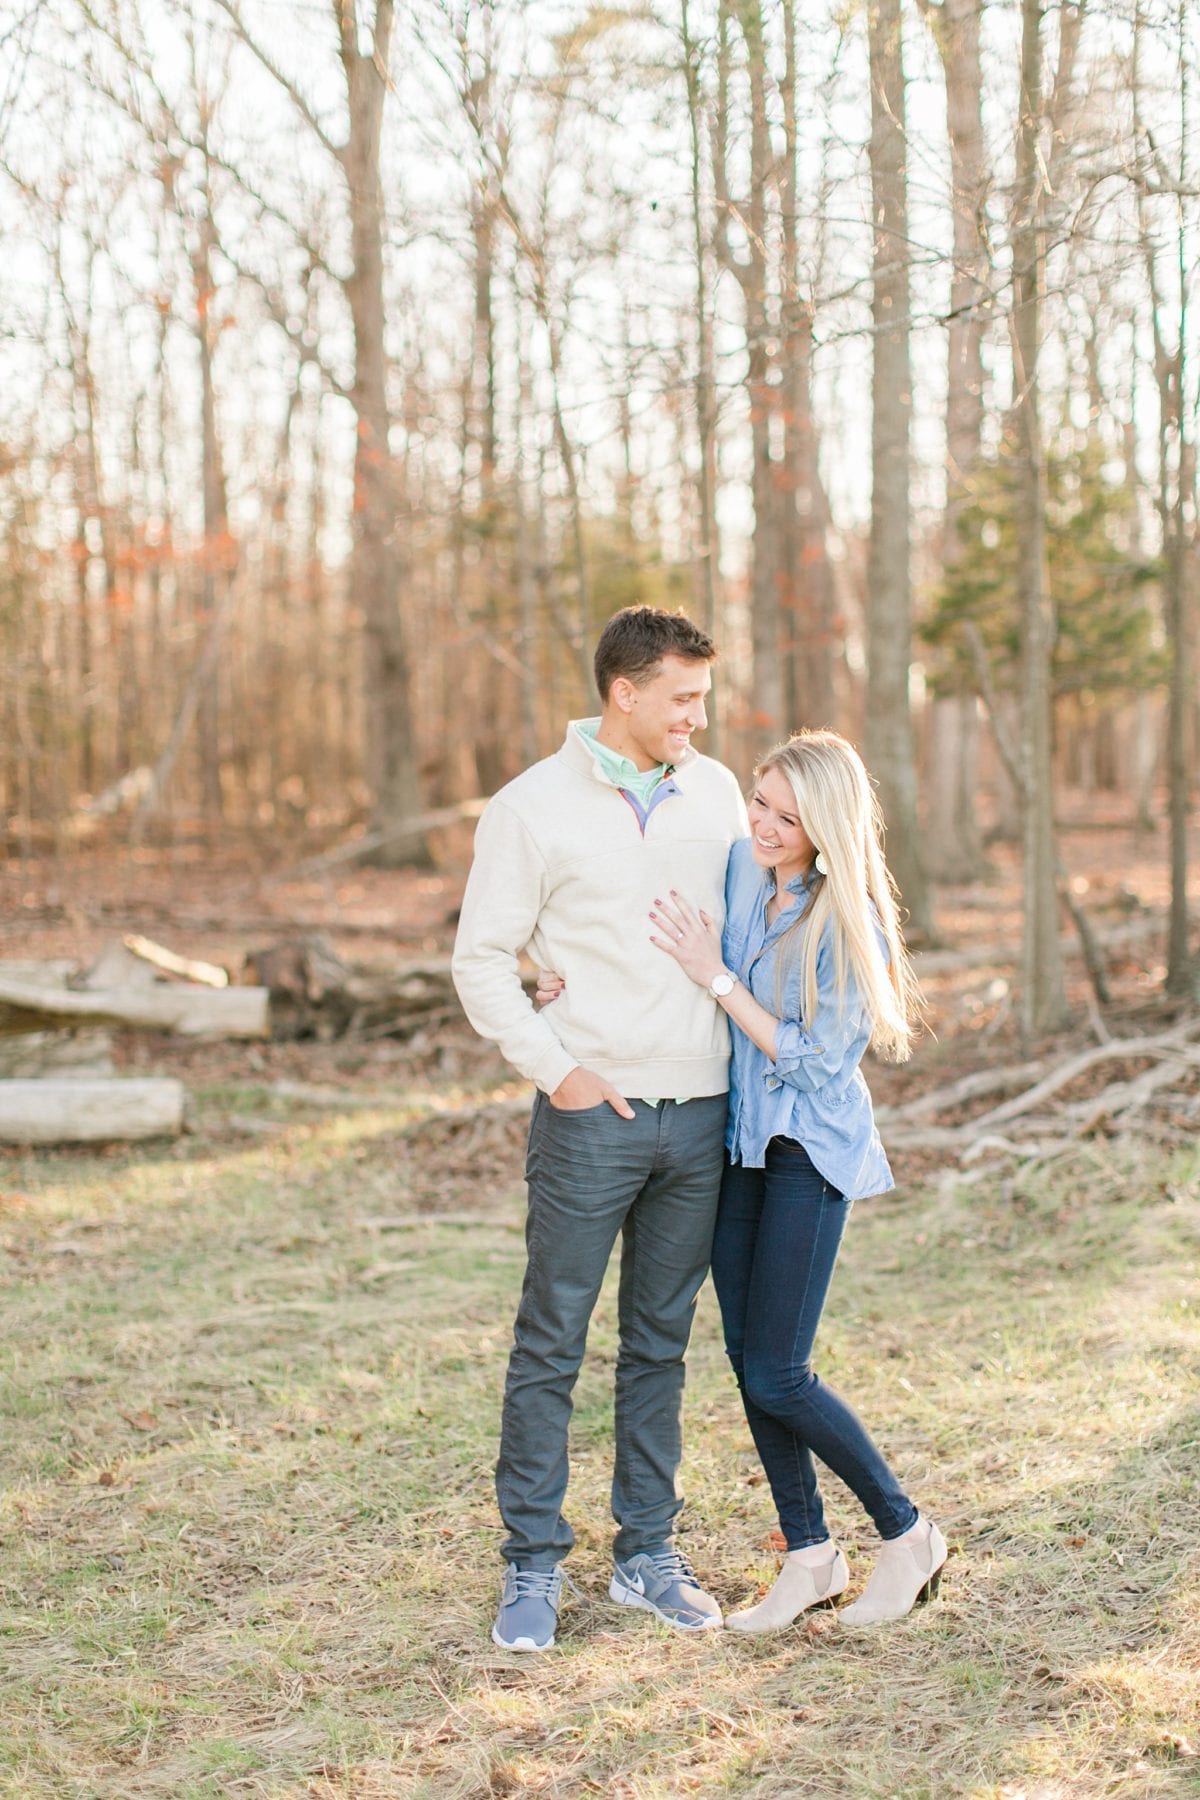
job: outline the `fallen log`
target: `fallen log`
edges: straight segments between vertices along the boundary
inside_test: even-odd
[[[1200,1034],[1200,1019],[1190,1018],[1166,1032],[1141,1037],[1110,1041],[1093,1047],[1062,1063],[1031,1088],[970,1122],[974,1129],[981,1130],[1007,1121],[1035,1108],[1081,1073],[1106,1060],[1165,1054],[1175,1051],[1190,1037]]]
[[[65,988],[78,969],[78,963],[71,959],[6,959],[0,959],[0,981],[9,980],[28,982],[40,987]]]
[[[1042,1072],[1043,1064],[1035,1061],[998,1069],[987,1069],[973,1072],[946,1086],[933,1089],[899,1106],[880,1106],[875,1109],[876,1120],[881,1124],[900,1122],[909,1125],[920,1119],[934,1117],[971,1099],[981,1098],[997,1092],[1003,1092],[1031,1079]]]
[[[27,1144],[47,1144],[135,1140],[178,1135],[183,1126],[185,1091],[182,1082],[168,1078],[93,1079],[0,1080],[0,1142]]]
[[[113,939],[107,942],[88,966],[70,977],[65,985],[75,991],[108,992],[115,990],[151,990],[156,984],[155,970],[143,959],[136,956],[121,939]]]
[[[956,1154],[965,1168],[987,1149],[1034,1161],[1058,1152],[1092,1131],[1107,1118],[1122,1126],[1159,1091],[1170,1087],[1200,1065],[1200,1051],[1187,1041],[1200,1034],[1200,1020],[1192,1016],[1164,1033],[1103,1043],[1067,1059],[1020,1095],[960,1124],[949,1127],[923,1123],[923,1119],[940,1110],[940,1095],[963,1097],[961,1089],[973,1077],[914,1102],[912,1110],[897,1108],[883,1119],[887,1145],[897,1151],[932,1151]],[[1051,1108],[1049,1115],[1040,1109],[1075,1078],[1103,1061],[1154,1057],[1153,1067],[1081,1100]],[[1035,1136],[1065,1125],[1070,1136],[1046,1141]],[[1017,1135],[1001,1136],[996,1127],[1012,1124]]]
[[[55,1074],[62,1078],[107,1077],[115,1074],[109,1031],[98,1026],[64,1031],[32,1032],[0,1038],[0,1079],[31,1079]]]
[[[428,957],[395,963],[385,970],[354,971],[342,961],[326,933],[309,933],[251,952],[246,959],[247,971],[270,991],[273,1036],[278,1040],[313,1039],[325,1041],[344,1036],[410,1038],[421,1028],[461,1015],[448,956]]]
[[[1078,1135],[1086,1135],[1105,1119],[1118,1122],[1128,1114],[1138,1111],[1162,1088],[1171,1086],[1189,1069],[1200,1068],[1200,1050],[1180,1048],[1163,1061],[1126,1081],[1112,1083],[1098,1094],[1074,1104],[1067,1109]]]
[[[232,987],[220,990],[171,984],[92,991],[57,990],[10,978],[0,978],[0,1035],[69,1027],[82,1021],[174,1031],[191,1037],[249,1039],[269,1036],[268,991],[259,987]]]
[[[1002,942],[980,943],[961,950],[914,950],[914,960],[919,976],[923,979],[975,968],[986,969],[1015,966],[1020,960],[1021,952],[1019,942],[1010,939]],[[1165,934],[1167,926],[1166,914],[1156,911],[1094,934],[1095,940],[1101,950],[1118,950]],[[1082,945],[1074,933],[1060,934],[1059,943],[1061,954],[1068,959],[1083,955]]]
[[[323,1042],[344,1035],[354,1014],[355,1002],[349,991],[350,972],[337,953],[330,938],[323,932],[314,932],[278,942],[247,954],[245,971],[270,994],[273,1034],[277,1040],[317,1039]]]
[[[229,974],[225,968],[203,961],[182,957],[163,946],[138,934],[127,934],[121,939],[126,949],[158,970],[197,984],[222,989],[229,986]]]
[[[352,1034],[370,1037],[388,1036],[407,1037],[431,1020],[460,1015],[461,1009],[453,983],[449,956],[407,960],[382,973],[358,974],[351,977],[346,986],[355,1006],[349,1029]]]

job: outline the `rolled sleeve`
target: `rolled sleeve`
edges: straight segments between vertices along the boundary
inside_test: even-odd
[[[804,1092],[814,1092],[838,1076],[847,1064],[858,1067],[868,1030],[857,984],[848,972],[843,1007],[836,1003],[832,952],[827,938],[819,947],[817,961],[817,1010],[809,1030],[801,1020],[780,1020],[776,1034],[776,1055],[763,1077],[769,1091],[786,1084]]]
[[[827,1082],[838,1073],[854,1040],[839,1032],[839,1041],[834,1043],[810,1036],[799,1023],[781,1020],[776,1032],[776,1058],[765,1073],[765,1084],[770,1090],[786,1083],[804,1091],[813,1091]]]

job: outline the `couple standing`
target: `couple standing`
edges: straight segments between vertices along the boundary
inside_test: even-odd
[[[898,1059],[908,1054],[914,991],[866,774],[854,750],[833,732],[800,733],[758,767],[748,813],[732,773],[690,747],[711,686],[712,640],[681,614],[631,606],[609,620],[594,653],[601,717],[571,723],[562,748],[499,791],[480,819],[454,956],[455,984],[471,1021],[536,1088],[527,1152],[527,1265],[506,1381],[497,1480],[507,1570],[492,1639],[503,1648],[536,1652],[552,1646],[572,1531],[563,1515],[572,1396],[594,1307],[617,1235],[622,1236],[612,1509],[617,1525],[610,1596],[686,1631],[721,1627],[723,1616],[672,1539],[682,1500],[677,1481],[685,1353],[698,1292],[711,1263],[726,1345],[787,1545],[782,1571],[765,1600],[723,1621],[740,1632],[776,1631],[848,1586],[848,1569],[826,1526],[813,1455],[851,1487],[884,1541],[863,1597],[839,1616],[855,1624],[898,1618],[934,1589],[947,1549],[938,1527],[920,1516],[856,1415],[811,1369],[811,1350],[851,1202],[893,1186],[858,1063],[868,1043]],[[544,969],[537,1011],[523,989],[517,959],[525,951]]]

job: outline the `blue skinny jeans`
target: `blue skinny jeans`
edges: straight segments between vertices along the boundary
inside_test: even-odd
[[[816,1456],[853,1491],[885,1540],[899,1536],[915,1523],[918,1513],[853,1409],[819,1378],[811,1366],[812,1349],[851,1205],[819,1175],[802,1144],[778,1136],[769,1142],[763,1170],[726,1163],[712,1254],[712,1272],[721,1310],[726,1348],[742,1397],[748,1423],[771,1490],[788,1550],[824,1543],[829,1537],[814,1461]]]

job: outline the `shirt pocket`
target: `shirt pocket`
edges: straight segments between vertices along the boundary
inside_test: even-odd
[[[722,935],[722,952],[725,963],[733,970],[739,970],[745,953],[746,933],[744,928],[732,925],[727,922]]]

